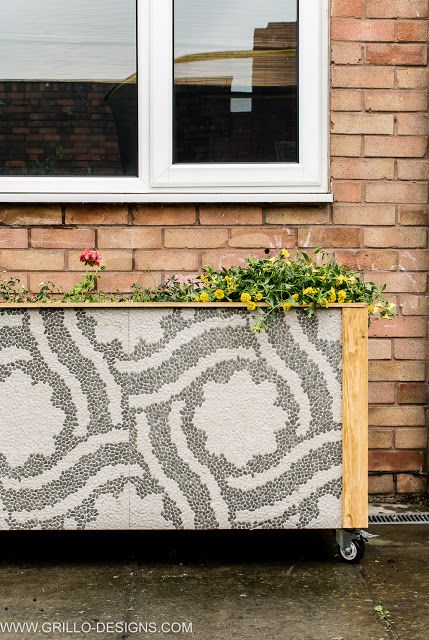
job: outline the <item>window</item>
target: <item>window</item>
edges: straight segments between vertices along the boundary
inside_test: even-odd
[[[244,200],[248,201],[329,200],[327,170],[327,0],[135,0],[3,0],[0,28],[0,191],[2,200],[131,201]]]

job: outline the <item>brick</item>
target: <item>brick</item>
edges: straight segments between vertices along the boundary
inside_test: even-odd
[[[425,229],[415,228],[388,227],[390,228],[370,227],[364,229],[364,244],[369,247],[374,247],[417,248],[422,248],[427,246],[427,235]]]
[[[427,142],[426,137],[414,136],[364,136],[364,154],[369,157],[404,157],[411,158],[422,157],[426,154]],[[373,179],[378,179],[376,174]]]
[[[402,361],[398,362],[394,361],[371,361],[369,364],[369,381],[398,381],[403,382],[407,381],[420,382],[425,380],[425,366],[423,362],[413,361]]]
[[[427,50],[424,45],[416,44],[370,44],[366,46],[366,63],[377,65],[425,65],[427,61]]]
[[[199,253],[197,251],[169,250],[165,249],[161,251],[135,251],[135,268],[138,270],[151,270],[160,271],[164,270],[173,271],[196,271],[200,269]]]
[[[358,157],[361,155],[362,145],[362,136],[356,135],[331,135],[330,142],[331,156],[336,157]]]
[[[425,250],[425,251],[414,250],[416,251],[405,251],[399,252],[399,270],[416,271],[427,271],[429,268],[429,252]]]
[[[425,415],[423,407],[415,406],[408,407],[402,406],[391,406],[387,407],[369,407],[369,424],[376,426],[419,426],[425,424]]]
[[[420,471],[423,469],[424,457],[422,451],[413,450],[409,451],[389,450],[371,450],[369,453],[369,469],[372,471],[395,471],[399,470],[404,471]]]
[[[79,248],[83,249],[87,247],[92,248],[95,246],[95,231],[92,229],[58,229],[36,228],[31,230],[31,246],[37,248]]]
[[[166,248],[215,248],[225,246],[228,240],[228,230],[220,228],[208,228],[165,229],[165,244]]]
[[[424,340],[412,339],[408,338],[404,339],[394,340],[394,353],[395,359],[417,360],[421,360],[425,359],[427,352],[427,342]]]
[[[425,428],[416,429],[408,428],[403,428],[395,430],[395,447],[399,449],[425,449],[427,446],[427,429]],[[420,406],[415,409],[420,409]],[[421,410],[423,413],[423,408]]]
[[[331,39],[339,41],[343,40],[348,41],[392,41],[395,37],[395,25],[394,21],[388,20],[379,21],[365,20],[356,20],[348,18],[333,18],[331,22]]]
[[[298,230],[298,243],[300,247],[337,247],[341,248],[356,247],[360,245],[360,228],[334,228],[311,228]]]
[[[429,209],[426,205],[401,205],[398,209],[398,220],[401,225],[412,226],[423,226],[427,225],[428,221],[428,217]]]
[[[365,111],[409,111],[413,112],[421,111],[425,112],[427,109],[427,95],[425,91],[416,91],[396,89],[389,91],[366,91],[364,97]]]
[[[368,488],[371,495],[382,494],[390,494],[394,493],[393,474],[382,474],[382,475],[370,476],[368,480],[369,480],[369,484]]]
[[[402,383],[398,385],[398,404],[426,404],[428,400],[428,385],[424,384],[412,383]]]
[[[390,449],[393,445],[393,431],[390,429],[378,429],[370,428],[368,432],[368,444],[370,449]]]
[[[132,216],[133,224],[138,225],[157,225],[161,226],[178,225],[192,225],[196,223],[196,209],[194,205],[147,205],[143,204],[132,207]]]
[[[68,204],[65,209],[65,220],[66,224],[91,225],[123,225],[128,223],[128,205],[92,204]]]
[[[0,250],[0,270],[5,269],[16,271],[17,270],[39,271],[40,270],[64,270],[64,253],[61,251],[57,251],[22,249],[24,250]]]
[[[231,231],[231,238],[229,241],[229,247],[246,248],[260,247],[269,248],[294,247],[296,243],[295,239],[296,235],[295,230],[281,228],[253,227],[245,227],[241,228],[233,228]]]
[[[103,260],[106,265],[108,271],[132,271],[132,251],[123,249],[118,250],[103,250],[102,253]],[[68,266],[71,271],[83,271],[85,267],[80,261],[80,251],[74,251],[72,250],[68,252]]]
[[[368,346],[369,348],[369,360],[390,360],[392,356],[392,345],[391,340],[387,339],[371,339]]]
[[[333,42],[331,49],[331,61],[336,64],[358,64],[362,62],[363,56],[363,48],[361,44],[348,42],[344,43]]]
[[[404,20],[398,20],[396,26],[396,37],[398,41],[416,42],[420,41],[425,43],[428,39],[428,21]]]
[[[429,299],[427,296],[421,295],[420,296],[407,294],[401,296],[400,301],[400,306],[403,316],[423,316],[428,315],[429,309]]]
[[[335,204],[333,210],[333,220],[334,224],[357,225],[395,225],[396,213],[394,205],[372,205],[368,204],[360,205],[348,204],[350,205],[339,204]]]
[[[416,476],[409,474],[398,474],[396,486],[397,486],[397,492],[403,494],[426,494],[426,481],[424,477]]]
[[[357,88],[378,89],[388,89],[394,86],[395,76],[395,72],[393,68],[382,67],[350,66],[343,66],[333,67],[331,73],[331,83],[333,87],[342,88],[349,88],[353,87]]]
[[[366,200],[369,202],[374,202],[418,204],[427,204],[427,187],[425,184],[406,182],[369,182],[366,187]]]
[[[221,249],[223,250],[207,251],[202,254],[202,260],[201,264],[204,266],[211,266],[218,269],[239,265],[244,266],[248,257],[256,257],[260,258],[265,256],[263,249],[248,251],[250,250],[235,250]]]
[[[203,225],[243,225],[262,224],[262,209],[260,206],[248,205],[200,205],[200,223]]]
[[[399,89],[425,89],[429,83],[429,73],[427,68],[416,68],[408,67],[410,68],[396,69],[397,85]]]
[[[357,250],[359,251],[336,251],[336,260],[340,263],[344,264],[353,269],[360,270],[379,270],[383,271],[390,270],[396,270],[397,266],[397,251]]]
[[[425,114],[417,114],[401,113],[396,116],[397,126],[397,131],[399,135],[426,135],[429,131],[428,122],[429,124],[428,116]]]
[[[334,179],[393,179],[394,175],[395,163],[394,159],[382,159],[378,160],[362,158],[357,159],[343,158],[334,158],[331,162],[331,174]]]
[[[10,249],[15,248],[28,248],[28,232],[26,229],[22,229],[0,228],[0,248]]]
[[[385,291],[389,293],[408,292],[422,293],[426,291],[426,273],[417,273],[379,272],[367,272],[365,275],[365,280],[372,281],[382,285],[386,285]]]
[[[60,205],[28,205],[22,204],[16,205],[9,204],[0,206],[0,224],[9,225],[54,225],[62,223],[62,211]]]
[[[55,288],[55,291],[60,292],[70,290],[79,279],[79,275],[74,272],[45,272],[29,273],[29,285],[30,291],[35,292],[39,289],[41,282],[45,283],[49,282],[53,284]]]
[[[157,228],[132,228],[109,228],[99,229],[98,234],[98,246],[100,249],[107,248],[154,248],[161,247],[162,241],[161,229]]]
[[[345,182],[333,181],[333,190],[334,200],[338,202],[351,202],[355,203],[357,202],[361,202],[363,197],[363,184],[360,182],[353,182],[349,181]]]
[[[397,166],[398,168],[398,178],[401,180],[429,180],[429,160],[398,160]],[[414,154],[417,156],[418,154]]]
[[[353,17],[358,18],[362,17],[362,0],[332,0],[331,15],[335,17]]]
[[[425,337],[426,333],[426,329],[424,319],[416,317],[407,317],[397,316],[397,317],[387,320],[378,319],[372,323],[369,332],[370,336],[383,337],[413,337],[411,336]]]
[[[428,5],[427,0],[366,0],[366,16],[370,18],[423,18],[428,16]]]
[[[369,400],[370,404],[393,404],[395,400],[395,387],[393,382],[370,382],[368,386]]]
[[[327,224],[329,221],[329,211],[327,207],[321,206],[317,207],[311,206],[293,206],[289,207],[285,206],[272,206],[265,209],[266,224],[287,225],[322,224]]]
[[[338,111],[360,111],[363,107],[363,92],[353,89],[331,89],[331,111],[335,112]]]
[[[141,273],[132,272],[128,273],[116,273],[106,272],[103,275],[99,285],[100,289],[109,292],[119,291],[122,293],[128,293],[132,290],[131,287],[132,283],[139,284],[144,287],[153,288],[157,287],[161,282],[161,275],[159,272]]]
[[[331,116],[331,129],[333,133],[358,134],[393,134],[394,128],[394,116],[390,114],[352,113],[333,113]]]

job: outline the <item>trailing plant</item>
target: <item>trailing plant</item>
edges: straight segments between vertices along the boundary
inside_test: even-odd
[[[303,307],[308,315],[312,316],[318,307],[326,308],[335,303],[367,303],[369,322],[374,315],[387,319],[395,315],[394,306],[383,297],[385,286],[363,280],[362,273],[336,262],[320,249],[315,250],[317,261],[300,250],[292,260],[287,249],[282,249],[276,256],[260,258],[248,258],[245,265],[219,269],[204,267],[199,277],[186,279],[173,275],[166,283],[155,288],[148,288],[134,283],[131,293],[126,295],[119,292],[109,294],[97,289],[97,282],[105,268],[100,252],[85,248],[80,258],[88,268],[83,277],[72,289],[55,297],[53,285],[42,283],[37,294],[29,294],[28,290],[20,286],[17,278],[0,282],[0,300],[13,302],[59,300],[65,302],[94,302],[113,301],[150,302],[191,302],[195,303],[226,302],[243,303],[252,315],[252,330],[263,331],[271,317],[278,312],[288,312],[291,308]]]

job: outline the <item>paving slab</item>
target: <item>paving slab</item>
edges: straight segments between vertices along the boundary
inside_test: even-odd
[[[35,633],[11,634],[1,629],[5,622],[22,621],[67,623],[70,633],[49,630],[36,635],[51,638],[110,638],[124,640],[129,638],[174,637],[192,640],[261,640],[265,638],[287,640],[429,640],[429,526],[384,525],[370,528],[378,536],[367,545],[367,553],[361,565],[347,565],[338,561],[333,532],[139,532],[70,533],[34,532],[1,533],[0,537],[0,638],[35,637]],[[162,623],[181,625],[180,633],[161,633]],[[377,604],[390,611],[390,617],[383,621],[374,609]],[[91,625],[91,632],[78,633],[82,624]],[[148,633],[135,633],[139,623]],[[123,625],[108,628],[106,623]]]

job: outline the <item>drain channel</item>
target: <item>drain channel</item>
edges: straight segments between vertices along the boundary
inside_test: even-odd
[[[405,513],[391,514],[382,513],[370,514],[368,519],[370,524],[429,524],[429,512],[403,512]]]

